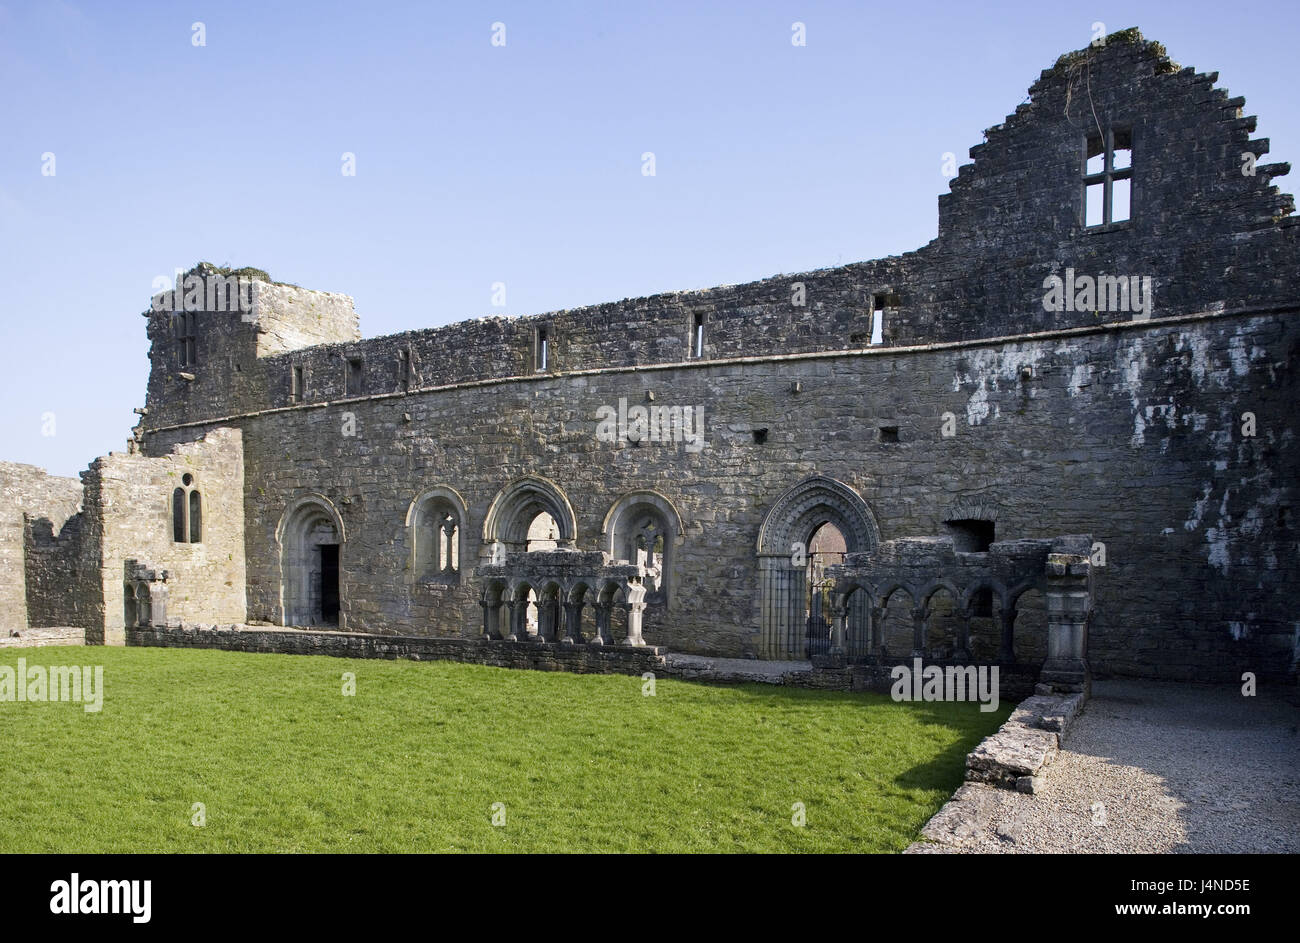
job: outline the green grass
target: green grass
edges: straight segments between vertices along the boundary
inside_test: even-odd
[[[806,691],[758,685],[718,687],[660,679],[655,697],[643,696],[641,678],[508,670],[440,662],[385,661],[158,649],[95,648],[3,649],[0,664],[103,664],[105,697],[101,713],[86,713],[80,704],[0,702],[0,852],[820,851],[875,852],[902,850],[961,782],[965,753],[1006,718],[1011,705],[983,714],[975,704],[897,704],[880,695]],[[342,673],[356,673],[356,696],[342,696]],[[506,826],[493,827],[491,806],[505,802]],[[193,803],[206,805],[206,826],[191,825]],[[806,806],[806,826],[791,825],[795,802]]]

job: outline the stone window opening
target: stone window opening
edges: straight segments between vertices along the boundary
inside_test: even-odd
[[[305,383],[304,368],[300,365],[294,365],[291,371],[291,401],[294,403],[300,403],[304,400],[305,392]]]
[[[403,348],[398,351],[397,360],[397,379],[399,391],[405,392],[409,390],[411,379],[411,355],[409,349]]]
[[[416,554],[416,570],[422,579],[429,580],[454,578],[459,574],[460,552],[460,520],[454,509],[448,503],[435,501],[421,510],[417,521]]]
[[[202,495],[195,485],[195,480],[192,474],[187,473],[182,476],[182,485],[173,490],[172,501],[173,543],[200,543],[202,539]]]
[[[887,312],[898,307],[901,301],[898,294],[889,292],[873,293],[871,306],[872,312],[870,346],[877,346],[884,343],[884,329]]]
[[[953,539],[955,552],[968,553],[987,553],[995,539],[995,522],[991,520],[967,518],[947,520],[943,525]],[[981,589],[973,595],[970,606],[971,615],[982,618],[992,618],[993,596],[990,589]]]
[[[1084,223],[1087,229],[1131,220],[1132,144],[1132,130],[1111,128],[1104,134],[1090,134],[1086,139],[1083,174],[1084,196]]]
[[[704,312],[695,312],[692,317],[691,344],[691,357],[695,359],[702,359],[704,355],[705,317]]]
[[[354,396],[361,395],[364,391],[364,361],[360,358],[347,358],[346,389],[347,395]]]
[[[195,312],[185,312],[175,314],[173,320],[176,339],[178,343],[178,366],[182,368],[193,367],[197,365]]]
[[[900,441],[898,426],[881,426],[879,429],[879,442],[886,444],[898,444]]]
[[[525,551],[530,552],[551,550],[558,549],[559,531],[557,522],[548,512],[540,512],[531,522],[528,529]]]
[[[550,344],[547,327],[538,327],[535,334],[534,355],[534,372],[542,372],[548,370],[549,363]]]

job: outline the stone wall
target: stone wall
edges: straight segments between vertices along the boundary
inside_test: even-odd
[[[281,573],[277,530],[288,506],[308,493],[323,496],[337,508],[347,533],[342,553],[344,623],[352,630],[409,635],[475,635],[481,627],[479,564],[485,518],[497,494],[520,475],[539,475],[557,484],[574,508],[577,550],[601,549],[608,510],[627,492],[651,488],[670,500],[685,528],[666,577],[676,585],[669,606],[646,610],[645,640],[675,650],[725,656],[758,652],[758,531],[767,512],[786,488],[817,472],[854,487],[874,513],[883,539],[933,533],[977,503],[995,518],[999,541],[1087,531],[1106,546],[1106,566],[1097,568],[1090,655],[1097,672],[1225,679],[1245,668],[1274,674],[1291,670],[1298,635],[1286,586],[1297,579],[1295,501],[1297,376],[1300,323],[1292,318],[1218,316],[1110,327],[1020,341],[566,376],[267,414],[244,420],[249,618],[276,621]],[[459,581],[439,588],[408,585],[410,504],[435,484],[454,487],[467,505]],[[697,453],[673,443],[601,442],[596,434],[600,406],[645,402],[649,391],[658,403],[702,407],[706,446]],[[1255,436],[1242,435],[1242,413],[1255,415]],[[881,441],[880,427],[898,428],[898,442]],[[945,414],[951,414],[955,436],[944,436]]]
[[[549,643],[378,636],[316,630],[275,629],[238,625],[216,626],[177,626],[127,629],[127,645],[180,648],[204,648],[243,652],[321,655],[355,658],[405,658],[413,660],[446,660],[508,668],[608,674],[612,673],[639,674],[649,671],[662,673],[665,653],[654,647],[579,646]]]
[[[117,453],[95,460],[86,474],[88,512],[100,525],[101,552],[97,572],[104,613],[92,641],[123,644],[125,562],[133,558],[168,573],[168,615],[175,619],[238,622],[245,619],[245,556],[243,519],[244,469],[241,435],[238,429],[220,429],[193,443],[186,443],[159,457]],[[174,541],[173,497],[176,489],[199,491],[203,520],[198,542]],[[186,474],[192,477],[191,486],[184,483]]]
[[[674,293],[522,319],[491,318],[362,342],[346,298],[284,291],[249,321],[228,313],[199,317],[199,362],[192,379],[178,378],[166,319],[150,317],[153,365],[141,448],[155,457],[222,425],[243,430],[248,618],[283,619],[284,523],[289,509],[311,504],[341,542],[341,624],[351,630],[403,636],[477,636],[482,626],[480,565],[490,558],[502,508],[554,510],[572,550],[610,550],[614,506],[639,494],[670,523],[666,593],[645,612],[645,640],[680,651],[732,656],[763,653],[759,541],[766,515],[792,487],[815,476],[835,481],[839,500],[862,505],[854,552],[881,540],[940,533],[945,523],[974,516],[995,524],[998,541],[1087,532],[1102,544],[1089,651],[1096,673],[1227,680],[1249,669],[1269,676],[1293,673],[1300,635],[1287,587],[1298,575],[1295,418],[1300,231],[1291,198],[1270,184],[1288,165],[1243,166],[1269,149],[1214,77],[1174,66],[1159,46],[1128,32],[1062,59],[1030,88],[1030,100],[988,132],[940,201],[938,239],[904,256],[706,291]],[[1122,129],[1132,145],[1132,220],[1086,228],[1084,172],[1088,136]],[[429,581],[412,572],[414,501],[433,490],[459,514],[459,570]],[[599,435],[601,413],[652,405],[702,415],[703,446]],[[1149,310],[1117,310],[1092,297],[1057,311],[1043,304],[1050,275],[1149,277]],[[871,346],[873,309],[884,305],[882,343]],[[690,344],[697,316],[705,327],[701,357]],[[538,370],[539,330],[545,330],[549,356]]]
[[[82,483],[75,479],[53,476],[34,466],[0,461],[0,632],[25,629],[29,626],[78,625],[65,611],[61,616],[54,604],[72,595],[70,584],[56,585],[60,572],[47,564],[47,558],[29,553],[29,533],[40,534],[52,542],[67,529],[69,538],[81,526],[77,512],[82,500]],[[29,566],[37,577],[31,584],[27,577]]]

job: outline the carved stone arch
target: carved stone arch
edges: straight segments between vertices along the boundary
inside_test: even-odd
[[[849,552],[867,552],[880,543],[879,529],[873,514],[858,492],[845,483],[826,476],[812,476],[796,484],[781,495],[765,517],[758,535],[757,548],[759,555],[778,554],[789,556],[793,542],[805,543],[822,523],[833,523],[844,536]]]
[[[340,590],[346,532],[342,517],[329,499],[317,493],[307,493],[291,502],[282,515],[276,530],[280,567],[280,622],[285,625],[310,625],[335,624],[344,628],[343,600]],[[333,573],[333,600],[330,599],[330,568]],[[328,556],[323,548],[335,548]]]
[[[846,552],[868,552],[880,544],[879,528],[872,512],[859,493],[845,483],[826,476],[814,475],[791,487],[778,498],[766,515],[759,530],[756,544],[760,569],[760,619],[759,654],[764,658],[803,657],[804,620],[810,602],[807,574],[791,560],[795,549],[800,546],[806,551],[813,535],[824,524],[833,524],[844,538]]]
[[[467,506],[461,495],[450,486],[438,485],[421,491],[410,503],[405,519],[407,559],[406,582],[412,583],[425,579],[443,582],[457,580],[465,565],[467,544]],[[444,540],[431,530],[434,523],[432,518],[440,514],[450,514],[454,521],[455,548],[446,550],[446,559],[442,557]]]
[[[633,544],[645,521],[651,521],[663,538],[662,554],[656,558],[652,547],[642,548],[647,551],[647,560],[653,557],[659,574],[647,579],[647,604],[671,605],[675,582],[675,547],[684,541],[684,528],[680,515],[670,500],[659,492],[644,489],[627,493],[618,499],[607,513],[602,526],[603,549],[610,554],[611,560],[626,560],[631,563],[637,563],[636,549]]]
[[[594,606],[598,597],[597,589],[587,580],[580,579],[573,582],[567,589],[565,595],[565,601],[571,604],[581,603],[585,606]]]
[[[984,579],[972,583],[963,593],[959,600],[960,607],[964,609],[970,609],[976,594],[982,590],[989,590],[1000,609],[1005,610],[1008,605],[1008,595],[1006,587],[996,580]]]
[[[929,610],[934,596],[941,590],[946,590],[952,598],[954,605],[960,605],[963,598],[962,592],[950,579],[940,578],[929,581],[919,591],[919,597],[916,604],[920,608]]]
[[[918,592],[911,586],[901,582],[895,582],[888,584],[873,597],[873,604],[878,608],[883,609],[887,607],[895,594],[901,591],[907,595],[910,603],[910,608],[915,608],[918,604]]]
[[[490,560],[492,546],[500,541],[506,551],[524,551],[527,547],[528,529],[533,520],[542,512],[548,513],[555,521],[558,529],[557,545],[563,549],[576,549],[577,533],[576,516],[568,499],[555,483],[539,476],[526,476],[509,483],[494,499],[485,518],[483,528],[483,555]]]
[[[956,520],[982,520],[996,523],[999,518],[999,505],[990,499],[974,497],[961,497],[952,501],[941,515],[941,521],[946,522]]]
[[[1005,591],[1005,599],[1008,607],[1014,608],[1018,605],[1020,597],[1025,593],[1034,589],[1041,589],[1040,580],[1036,579],[1026,580],[1014,585]]]

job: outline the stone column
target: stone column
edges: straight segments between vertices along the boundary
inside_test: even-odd
[[[567,601],[563,604],[564,609],[565,632],[561,641],[566,644],[581,644],[584,640],[581,633],[581,616],[584,606],[582,602]]]
[[[847,607],[838,595],[834,600],[831,607],[832,623],[830,654],[835,655],[843,655],[845,650],[846,624]]]
[[[971,661],[970,640],[970,628],[972,613],[971,608],[960,608],[955,613],[958,619],[958,629],[954,656],[954,660],[963,663]]]
[[[924,607],[914,607],[911,611],[913,619],[913,645],[912,658],[923,658],[925,654],[924,650],[927,638],[927,624],[929,616],[929,610]]]
[[[515,599],[511,598],[504,601],[507,617],[507,630],[504,634],[505,639],[511,641],[520,641],[520,634],[526,634],[521,632],[519,623],[521,619],[526,618],[526,605],[518,606]]]
[[[610,631],[612,608],[611,604],[603,604],[598,602],[594,609],[596,634],[594,638],[590,640],[589,644],[596,645],[602,645],[611,640]]]
[[[1014,625],[1019,611],[1009,604],[1000,610],[1001,622],[1001,643],[998,658],[999,662],[1005,664],[1015,664],[1014,643]]]
[[[622,605],[627,610],[627,637],[618,643],[629,646],[645,646],[642,634],[642,626],[644,613],[646,606],[644,601],[646,592],[644,585],[638,581],[630,581],[624,584],[625,601]]]
[[[887,656],[884,646],[883,635],[885,612],[884,607],[874,606],[870,608],[870,643],[871,653],[878,663],[883,663]]]
[[[1087,626],[1091,611],[1091,571],[1089,554],[1090,542],[1083,542],[1076,548],[1073,543],[1088,540],[1068,538],[1071,546],[1061,547],[1054,545],[1047,562],[1045,596],[1048,613],[1048,654],[1039,679],[1059,692],[1086,691],[1091,681],[1087,660]]]

